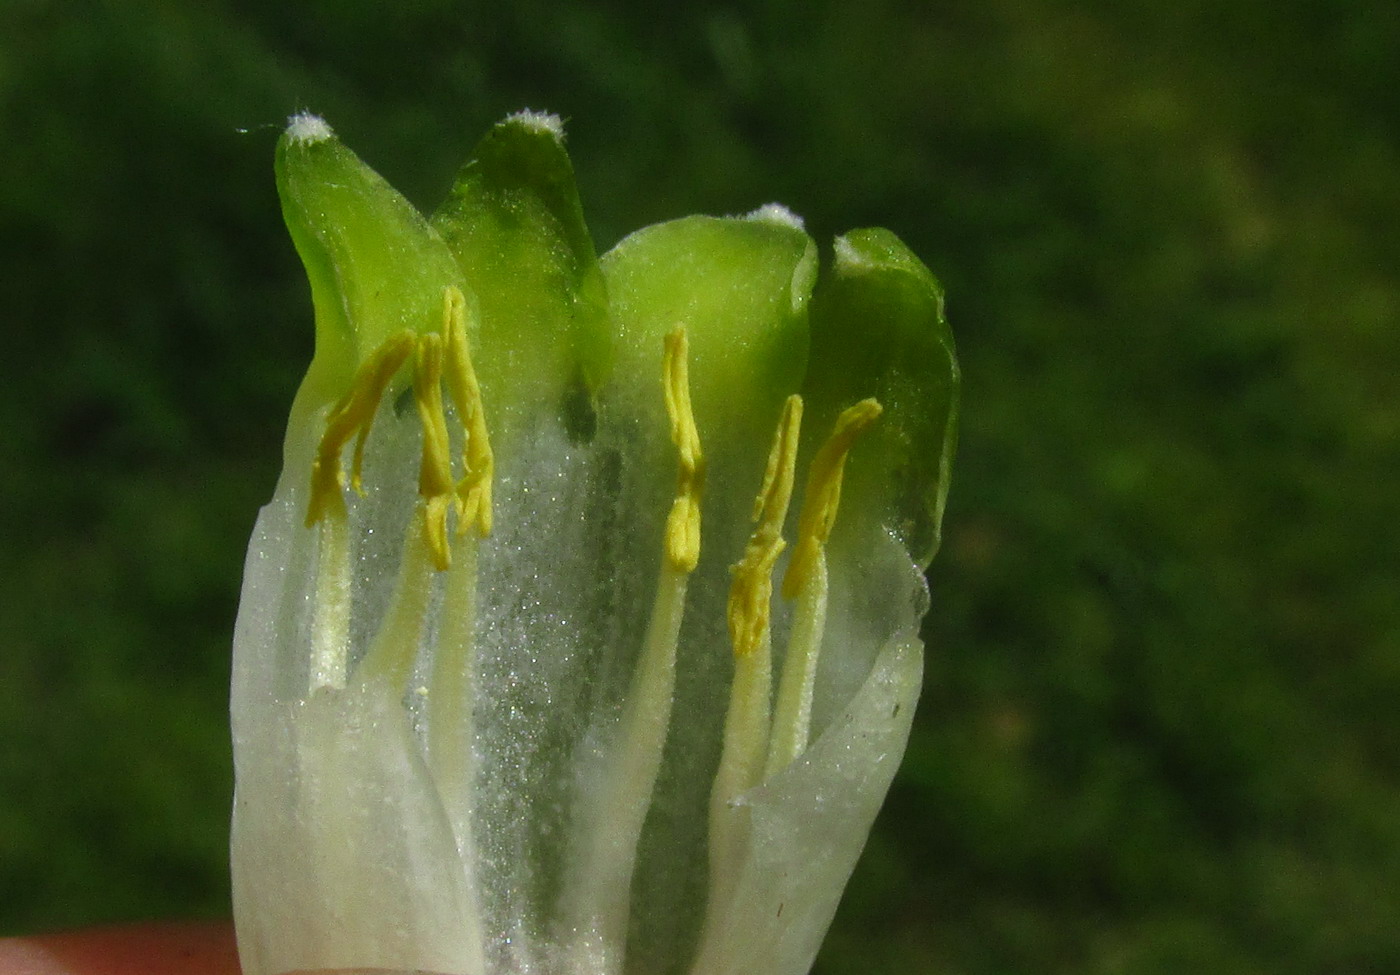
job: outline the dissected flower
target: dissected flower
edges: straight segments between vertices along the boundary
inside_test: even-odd
[[[840,237],[819,282],[816,249],[793,214],[774,204],[741,218],[690,217],[639,230],[599,259],[585,226],[557,118],[525,111],[492,128],[434,216],[425,218],[339,142],[319,117],[295,116],[277,148],[277,176],[286,222],[310,277],[317,351],[291,410],[281,479],[253,534],[235,640],[232,707],[237,779],[232,848],[238,942],[246,975],[329,969],[492,975],[806,973],[903,751],[922,672],[918,625],[928,603],[921,571],[936,549],[954,437],[958,375],[937,282],[892,233],[865,229]]]

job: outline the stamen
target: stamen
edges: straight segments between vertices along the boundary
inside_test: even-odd
[[[491,490],[494,465],[480,389],[470,357],[467,339],[468,305],[459,287],[445,287],[440,371],[461,426],[463,475],[443,497],[443,545],[451,545],[429,683],[428,760],[453,833],[465,878],[463,927],[459,934],[473,971],[486,971],[485,938],[476,881],[479,855],[472,827],[477,770],[473,751],[474,721],[472,698],[476,669],[477,566],[479,541],[490,533],[492,518]],[[445,530],[446,507],[449,497],[457,508],[457,529],[449,543]],[[445,475],[440,467],[435,474],[434,488],[451,483],[450,466]],[[439,393],[434,418],[442,417],[441,435],[447,436]]]
[[[710,898],[706,926],[716,923],[746,855],[750,828],[746,811],[733,805],[735,798],[760,781],[768,745],[770,729],[772,569],[785,544],[780,533],[791,497],[802,408],[800,396],[789,396],[779,422],[755,510],[757,524],[741,561],[736,565],[727,610],[729,630],[734,652],[735,670],[724,728],[722,751],[710,798]]]
[[[828,598],[828,582],[825,546],[837,516],[845,461],[855,440],[881,413],[880,403],[869,398],[845,410],[811,464],[799,524],[799,537],[782,586],[785,598],[796,598],[792,629],[780,679],[765,775],[770,776],[790,764],[807,746],[818,655],[823,638]]]
[[[348,391],[329,413],[325,429],[312,462],[310,493],[305,523],[308,528],[319,525],[318,552],[312,627],[313,635],[309,680],[312,692],[322,687],[343,688],[346,678],[351,609],[350,544],[347,511],[343,494],[345,479],[341,458],[345,445],[352,436],[356,436],[350,485],[359,494],[363,494],[361,479],[364,449],[379,403],[393,378],[414,349],[414,333],[405,330],[390,337],[357,369]]]
[[[783,582],[783,596],[791,600],[798,594],[813,570],[814,561],[825,545],[834,524],[838,508],[846,458],[857,437],[879,417],[883,409],[876,399],[868,398],[849,407],[839,415],[831,435],[820,449],[811,464],[798,526],[798,539]]]
[[[494,470],[494,456],[490,443],[480,389],[470,356],[467,335],[468,306],[460,289],[449,285],[444,291],[445,380],[448,393],[456,409],[463,432],[463,477],[456,486],[458,497],[458,533],[465,533],[473,524],[481,537],[489,536],[492,525],[492,481]]]
[[[362,680],[384,680],[388,686],[401,689],[413,667],[432,591],[432,569],[443,573],[452,567],[452,554],[447,528],[450,509],[461,504],[451,466],[451,447],[442,394],[444,361],[453,330],[453,301],[449,292],[446,303],[444,330],[450,338],[432,332],[417,337],[413,391],[422,430],[419,482],[420,501],[417,530],[411,527],[405,539],[398,579],[391,602],[359,671]]]
[[[441,386],[444,342],[441,336],[430,333],[419,337],[414,383],[414,394],[422,427],[422,447],[419,478],[419,493],[422,498],[425,538],[436,569],[444,572],[452,563],[447,537],[448,506],[457,500],[451,469],[450,452],[451,447],[444,410]]]
[[[667,561],[675,572],[689,573],[697,566],[700,550],[700,504],[704,480],[704,460],[691,406],[688,376],[688,343],[684,327],[678,327],[666,336],[663,364],[663,383],[666,408],[671,427],[671,436],[678,452],[678,475],[676,495],[665,529],[665,550]]]
[[[670,721],[675,688],[676,657],[689,577],[699,558],[699,505],[703,476],[703,457],[689,399],[686,334],[680,327],[666,337],[663,364],[665,402],[678,455],[678,488],[665,531],[661,569],[650,621],[623,707],[623,714],[605,760],[605,773],[597,792],[586,798],[583,836],[586,844],[576,873],[568,880],[566,905],[575,930],[589,933],[578,968],[613,975],[622,970],[623,954],[614,947],[625,944],[630,913],[630,893],[640,835],[652,801]]]
[[[802,398],[794,394],[786,400],[769,456],[762,486],[756,498],[752,517],[757,524],[742,559],[733,569],[734,576],[727,608],[729,631],[736,657],[747,657],[757,650],[769,628],[773,569],[786,544],[781,537],[781,529],[791,499],[802,410]]]
[[[422,443],[419,474],[420,502],[416,529],[410,526],[404,544],[397,581],[389,607],[360,668],[361,680],[380,680],[400,693],[416,657],[432,591],[432,569],[441,572],[451,569],[452,557],[447,528],[449,511],[459,501],[451,469],[451,443],[446,421],[442,392],[445,340],[439,333],[426,333],[417,338],[413,391],[422,429]]]
[[[329,514],[344,517],[345,507],[342,493],[345,483],[340,454],[352,435],[358,435],[353,457],[351,487],[362,495],[361,474],[364,446],[380,402],[393,377],[415,348],[415,335],[406,330],[390,337],[359,367],[347,392],[331,411],[312,466],[310,499],[305,524],[310,527]]]

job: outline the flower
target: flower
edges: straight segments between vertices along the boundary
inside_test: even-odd
[[[237,780],[232,841],[235,920],[246,975],[329,969],[496,975],[806,973],[903,751],[922,674],[923,568],[936,550],[954,437],[959,376],[937,281],[891,232],[861,229],[840,237],[819,282],[816,248],[794,215],[774,204],[741,218],[689,217],[639,230],[599,260],[583,220],[558,118],[522,111],[491,129],[433,217],[426,219],[311,115],[294,116],[277,149],[277,180],[286,222],[309,276],[316,323],[316,353],[291,409],[281,478],[253,533],[235,637],[232,712]]]

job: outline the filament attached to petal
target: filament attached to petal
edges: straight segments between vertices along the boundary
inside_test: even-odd
[[[734,566],[727,613],[735,670],[724,728],[722,752],[710,799],[710,895],[712,908],[725,898],[736,870],[743,859],[748,840],[748,820],[732,807],[733,799],[760,781],[767,749],[770,729],[772,572],[785,544],[780,534],[792,493],[802,408],[800,395],[787,398],[773,441],[761,489],[755,503],[754,518],[757,523],[740,562]]]
[[[579,970],[595,970],[605,975],[621,971],[630,913],[630,890],[642,828],[652,801],[670,721],[675,688],[676,657],[689,577],[698,562],[700,547],[700,495],[703,478],[703,454],[691,407],[685,331],[681,327],[666,336],[663,359],[664,400],[678,458],[678,488],[667,522],[659,577],[651,617],[625,701],[621,721],[606,760],[604,779],[585,816],[587,847],[571,893],[575,929],[587,933]]]
[[[474,751],[475,723],[472,700],[477,669],[476,652],[477,581],[479,536],[463,530],[464,520],[459,517],[458,531],[451,541],[453,560],[443,576],[443,600],[429,680],[429,715],[426,756],[453,834],[465,879],[465,915],[461,937],[471,964],[470,971],[486,971],[485,935],[477,886],[479,854],[473,828],[478,769]]]
[[[459,287],[445,287],[438,376],[422,377],[433,387],[419,401],[420,412],[427,401],[435,434],[446,438],[446,424],[437,377],[441,379],[461,425],[463,476],[453,484],[447,440],[434,441],[443,450],[432,479],[433,489],[443,490],[442,519],[450,506],[456,508],[457,532],[449,538],[444,521],[431,523],[434,534],[440,528],[446,559],[435,553],[435,566],[443,571],[443,602],[428,688],[430,711],[427,740],[427,757],[452,829],[465,877],[467,899],[462,940],[476,970],[485,971],[485,940],[476,888],[478,853],[472,827],[476,765],[473,752],[474,720],[471,701],[476,670],[477,548],[492,528],[492,484],[494,461],[479,384],[470,357],[467,335],[468,304]],[[429,419],[423,419],[426,463]]]
[[[346,483],[341,454],[351,437],[355,437],[350,485],[358,493],[362,493],[361,472],[365,442],[386,389],[415,347],[413,332],[405,331],[392,336],[364,362],[353,377],[350,388],[330,412],[312,464],[309,502],[305,521],[306,527],[318,526],[317,567],[312,626],[313,638],[309,668],[309,689],[345,686],[350,627],[350,548],[347,512],[343,492]]]
[[[783,581],[783,597],[796,600],[793,622],[778,691],[765,775],[771,775],[785,767],[807,748],[817,661],[825,627],[829,583],[824,550],[838,512],[845,461],[858,436],[879,417],[883,409],[875,399],[866,399],[841,412],[832,432],[811,463],[799,521],[798,538]]]
[[[467,340],[468,305],[459,287],[444,287],[442,331],[418,335],[408,329],[390,336],[357,370],[345,395],[330,411],[313,462],[306,526],[321,526],[310,685],[344,687],[350,616],[350,545],[342,454],[351,437],[355,438],[349,486],[362,495],[361,473],[365,446],[379,405],[396,374],[413,357],[413,393],[422,431],[418,484],[418,525],[405,540],[399,576],[390,608],[362,665],[371,673],[389,672],[403,679],[411,668],[431,592],[431,574],[420,561],[441,573],[451,569],[453,548],[448,533],[449,515],[455,511],[459,536],[474,528],[477,537],[485,537],[491,530],[491,486],[494,464],[479,385],[472,365]],[[453,479],[452,446],[444,399],[444,386],[461,424],[463,477]],[[475,590],[474,567],[466,585]]]
[[[340,688],[345,686],[350,635],[351,594],[349,530],[342,499],[339,509],[321,521],[318,528],[317,559],[312,614],[312,644],[309,665],[309,689],[313,692],[323,687]]]

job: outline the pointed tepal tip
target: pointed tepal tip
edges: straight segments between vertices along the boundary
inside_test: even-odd
[[[564,126],[560,117],[556,114],[526,109],[509,115],[504,122],[516,124],[531,131],[550,135],[558,141],[562,143],[564,139]]]
[[[308,112],[302,112],[289,117],[285,135],[292,143],[306,145],[323,141],[333,137],[333,130],[323,118]]]

